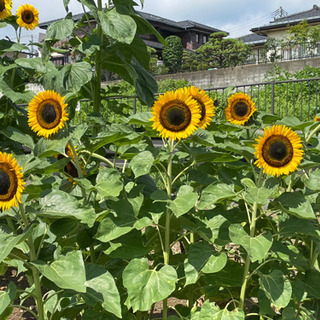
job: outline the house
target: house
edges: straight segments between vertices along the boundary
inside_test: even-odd
[[[223,31],[200,23],[189,20],[175,21],[141,11],[136,11],[136,13],[143,17],[146,20],[165,38],[171,35],[180,36],[184,49],[189,50],[195,50],[205,43],[206,43],[211,33]],[[159,58],[160,60],[163,47],[163,44],[159,42],[155,35],[141,35],[141,37],[148,46],[156,49]],[[52,23],[60,19],[40,23],[39,28],[46,30]],[[64,57],[58,56],[59,65],[63,61],[65,63],[69,61],[70,57]],[[75,22],[79,21],[82,18],[83,14],[77,14],[72,17]],[[96,26],[95,20],[91,20],[92,27]],[[56,60],[53,56],[52,60]]]
[[[262,26],[252,28],[250,34],[241,37],[238,39],[253,46],[253,53],[248,63],[257,63],[269,61],[273,61],[275,57],[278,60],[287,60],[304,58],[312,56],[319,56],[320,52],[318,49],[307,52],[305,45],[291,43],[289,46],[287,39],[289,38],[287,32],[290,27],[305,21],[311,26],[320,25],[320,7],[315,4],[311,9],[293,14],[289,15],[281,7],[277,10],[277,14],[274,19],[267,24]],[[280,42],[284,43],[281,48],[276,48],[277,43],[279,47]],[[267,41],[269,45],[268,51],[266,48]],[[270,47],[274,46],[273,50],[270,48]]]

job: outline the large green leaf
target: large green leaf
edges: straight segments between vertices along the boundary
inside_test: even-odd
[[[90,227],[92,227],[95,221],[95,212],[93,208],[88,205],[84,205],[73,196],[65,192],[58,190],[53,189],[50,193],[43,195],[40,199],[40,210],[33,210],[38,215],[53,218],[73,218],[78,220],[82,223],[86,224]]]
[[[61,91],[66,93],[69,92],[73,92],[78,93],[82,86],[91,80],[93,74],[91,65],[87,62],[83,61],[81,62],[77,62],[73,64],[69,64],[63,67],[59,72],[57,79],[57,84]]]
[[[21,67],[28,69],[31,69],[37,72],[42,73],[50,72],[50,71],[54,70],[55,66],[54,65],[51,61],[46,62],[48,63],[43,63],[43,62],[42,58],[32,58],[34,59],[26,58],[19,58],[15,60],[15,63]]]
[[[119,318],[121,318],[121,313],[120,296],[116,285],[113,277],[106,269],[99,265],[93,264],[89,264],[85,266],[86,274],[86,278],[85,285],[87,288],[86,294],[97,300],[102,306],[105,310],[113,314]]]
[[[311,190],[315,191],[319,191],[320,189],[320,170],[318,169],[317,169],[310,174],[309,178],[306,182],[306,187],[310,189]]]
[[[0,291],[0,316],[8,306],[10,304],[11,300],[9,294],[5,291]]]
[[[188,254],[188,256],[184,263],[184,268],[186,277],[186,281],[185,286],[196,282],[200,271],[207,273],[216,273],[223,269],[227,262],[227,257],[224,253],[220,254],[215,250],[213,246],[207,245],[209,244],[202,242],[204,243],[198,243],[191,245]]]
[[[0,225],[0,241],[1,245],[0,256],[0,262],[2,262],[10,253],[15,246],[19,243],[21,239],[24,235],[23,234],[17,235],[14,234],[8,227],[4,225]]]
[[[103,242],[108,242],[118,238],[123,235],[128,233],[135,228],[140,229],[147,226],[151,223],[150,219],[146,217],[139,219],[136,217],[133,206],[129,201],[122,199],[118,201],[110,204],[111,209],[113,210],[115,214],[110,213],[100,222],[95,238]]]
[[[273,239],[271,233],[261,234],[255,237],[251,237],[248,235],[240,224],[232,224],[229,228],[229,235],[232,241],[236,244],[243,246],[249,255],[252,262],[259,261],[263,260],[268,254],[270,247],[271,249]]]
[[[20,52],[24,50],[27,51],[30,49],[26,46],[25,45],[10,41],[9,40],[1,39],[0,42],[0,54],[8,52]]]
[[[60,20],[52,23],[48,28],[46,34],[46,39],[44,40],[63,40],[70,36],[72,34],[74,27],[74,21],[69,18],[65,18],[67,19]]]
[[[117,10],[117,8],[114,8],[106,12],[99,10],[98,14],[101,24],[101,26],[105,34],[118,41],[129,44],[133,41],[136,33],[137,26],[134,20],[128,15],[124,14],[120,14]]]
[[[8,85],[6,81],[5,81],[0,78],[0,92],[9,99],[13,102],[17,104],[28,103],[31,101],[34,96],[34,94],[33,93],[29,91],[25,92],[18,92],[14,90]]]
[[[191,320],[244,320],[245,318],[244,312],[241,310],[237,310],[229,311],[228,309],[224,309],[220,310],[220,308],[213,303],[208,300],[206,300],[201,308],[199,308],[196,312],[191,314]]]
[[[74,290],[78,292],[85,293],[86,291],[86,285],[85,287],[86,277],[85,268],[83,260],[81,251],[70,251],[65,255],[61,255],[56,258],[51,264],[47,264],[38,262],[32,262],[39,270],[44,276],[54,283],[59,287],[63,289],[69,289]]]
[[[134,156],[134,157],[130,162],[130,166],[135,176],[135,178],[139,178],[138,177],[149,173],[154,161],[154,157],[150,151],[144,151]]]
[[[33,149],[34,147],[34,143],[32,137],[22,132],[18,129],[14,127],[8,126],[2,132],[5,136],[11,140],[18,142],[25,146],[30,147],[28,148]]]
[[[279,309],[287,306],[290,301],[292,293],[292,288],[290,282],[280,270],[274,270],[269,274],[263,274],[259,272],[259,280],[260,288],[264,291],[266,295],[270,300],[272,304]]]
[[[306,219],[314,219],[316,218],[312,207],[308,200],[306,199],[301,191],[297,191],[293,192],[286,192],[280,195],[280,197],[276,199],[276,205],[282,209],[282,210],[299,218]]]
[[[101,197],[117,197],[120,193],[123,188],[123,184],[121,179],[121,175],[118,170],[111,168],[104,168],[99,171],[99,172],[96,179],[96,188],[98,192]]]
[[[138,310],[142,311],[146,311],[151,307],[153,303],[160,301],[166,298],[174,291],[177,278],[177,274],[175,270],[172,266],[166,265],[159,270],[149,268],[148,260],[145,258],[140,259],[135,259],[131,260],[124,270],[123,273],[123,283],[128,292],[128,296],[125,303],[128,308],[132,308],[134,313]]]
[[[235,197],[234,186],[232,185],[227,184],[223,183],[217,183],[219,184],[214,183],[206,187],[202,192],[198,206],[199,210],[211,209],[217,202],[221,201]]]
[[[196,202],[198,198],[198,194],[195,192],[193,192],[193,188],[190,186],[184,185],[182,186],[181,186],[177,194],[177,196],[173,201],[169,201],[169,207],[176,217],[179,217],[184,214],[190,211],[196,204]]]

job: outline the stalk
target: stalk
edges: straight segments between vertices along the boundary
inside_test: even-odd
[[[33,279],[35,286],[35,292],[34,296],[37,308],[38,314],[38,319],[41,320],[45,320],[44,309],[44,304],[42,299],[42,295],[40,279],[40,274],[38,270],[35,266],[31,265],[30,267],[32,272]],[[35,251],[34,242],[31,234],[30,236],[26,241],[30,251],[30,260],[32,261],[37,260],[36,249]],[[19,210],[25,228],[29,225],[28,220],[25,213],[23,205],[19,203]]]
[[[239,306],[240,310],[241,308],[244,312],[246,307],[245,302],[245,295],[248,281],[250,277],[249,271],[251,262],[249,254],[247,254],[245,262],[244,269],[242,284],[240,292]],[[250,237],[254,237],[255,235],[256,223],[258,204],[256,201],[253,205],[252,212],[250,226]],[[257,184],[257,188],[260,188],[262,181],[262,175],[263,171],[261,168]]]
[[[167,207],[166,212],[165,227],[165,231],[164,252],[163,250],[164,263],[165,265],[169,265],[170,257],[170,226],[171,214],[172,214],[171,210]],[[166,187],[168,199],[171,199],[172,187],[172,164],[173,154],[174,144],[174,140],[170,140],[169,139],[167,147],[168,145],[169,156],[167,170],[167,180]],[[168,305],[167,304],[167,298],[163,300],[163,319],[166,320],[167,318]]]
[[[95,78],[94,97],[94,112],[98,114],[100,113],[101,97],[100,98],[101,84],[101,48],[103,44],[103,34],[102,29],[100,24],[99,24],[97,29],[97,33],[100,40],[100,49],[96,52],[95,67],[96,74]],[[102,12],[102,0],[98,0],[98,10]]]
[[[311,130],[311,132],[307,138],[305,142],[307,144],[315,133],[320,130],[320,123],[315,129],[314,128],[312,132]]]

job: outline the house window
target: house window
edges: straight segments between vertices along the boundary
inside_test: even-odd
[[[196,33],[195,38],[196,43],[199,43],[199,34],[197,34]]]
[[[207,41],[207,36],[205,34],[203,37],[203,43],[206,43]]]

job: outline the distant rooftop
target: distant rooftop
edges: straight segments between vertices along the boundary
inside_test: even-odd
[[[250,34],[239,37],[238,40],[239,40],[247,44],[257,45],[261,45],[265,43],[267,41],[267,37],[266,36],[262,36],[254,33],[250,33]]]
[[[299,12],[294,14],[288,15],[282,17],[276,18],[268,24],[263,26],[253,28],[249,31],[251,31],[260,35],[264,35],[264,31],[265,31],[277,28],[277,29],[281,28],[285,28],[289,25],[294,25],[304,20],[311,24],[314,23],[319,23],[320,21],[320,8],[319,6],[315,4],[310,10]]]
[[[140,11],[136,11],[136,13],[143,17],[145,19],[151,22],[162,24],[164,24],[172,27],[177,30],[181,30],[181,31],[189,29],[195,29],[204,30],[211,33],[215,32],[219,32],[223,30],[221,30],[199,23],[189,20],[178,21],[178,22],[168,19],[152,14]],[[46,30],[51,23],[62,20],[60,19],[57,19],[48,21],[40,23],[39,22],[39,27]],[[84,14],[82,12],[81,14],[77,14],[72,16],[73,20],[76,21],[80,20]]]

